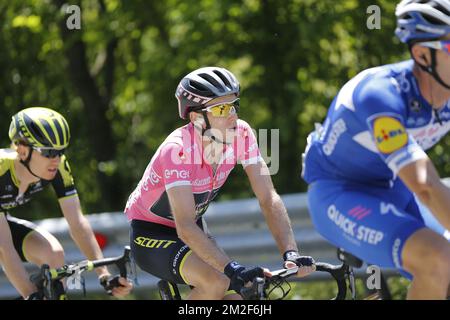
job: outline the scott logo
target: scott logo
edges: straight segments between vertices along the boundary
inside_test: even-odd
[[[162,240],[154,239],[143,237],[138,237],[133,241],[138,245],[143,247],[152,248],[158,248],[162,247],[164,250],[176,241],[168,240]]]
[[[180,179],[188,179],[189,177],[189,171],[185,170],[177,170],[173,169],[171,170],[167,169],[164,171],[164,175],[166,179],[173,177],[171,176],[176,176],[176,178]]]

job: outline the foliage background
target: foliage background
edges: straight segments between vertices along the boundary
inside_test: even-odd
[[[307,134],[312,130],[314,122],[323,122],[329,104],[339,88],[350,78],[365,68],[390,63],[408,58],[407,50],[394,36],[395,21],[394,12],[396,1],[382,0],[345,0],[341,1],[319,0],[229,0],[225,1],[203,0],[81,0],[74,0],[69,3],[80,5],[82,15],[81,30],[67,30],[64,0],[12,0],[0,2],[0,127],[4,131],[0,138],[0,146],[9,146],[7,132],[11,116],[22,108],[32,106],[50,106],[65,115],[71,126],[72,138],[68,156],[85,212],[121,211],[158,146],[171,131],[184,123],[178,117],[174,91],[179,80],[190,71],[201,66],[216,65],[228,68],[238,76],[242,87],[241,116],[255,128],[280,128],[280,171],[272,178],[280,194],[306,191],[306,186],[300,179],[300,156],[304,149]],[[14,211],[16,215],[34,219],[60,215],[52,190],[48,190],[34,201]],[[253,196],[241,168],[236,168],[221,193],[221,199]],[[443,176],[450,176],[449,146],[450,140],[448,136],[429,153]],[[381,29],[369,30],[366,26],[368,5],[378,5],[381,9]]]

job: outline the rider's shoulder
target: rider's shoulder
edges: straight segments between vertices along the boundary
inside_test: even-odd
[[[395,64],[387,65],[367,70],[367,74],[357,85],[353,93],[353,100],[356,107],[360,105],[366,108],[372,106],[376,110],[387,109],[391,111],[400,111],[404,103],[403,102],[402,90],[403,82],[407,79],[407,75],[411,73],[410,65],[407,61]]]
[[[238,118],[236,126],[239,134],[245,136],[247,136],[248,132],[253,130],[249,123],[248,124],[245,120],[239,119]]]

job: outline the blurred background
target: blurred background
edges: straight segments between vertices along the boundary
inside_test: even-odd
[[[48,106],[63,114],[71,125],[72,140],[67,154],[85,213],[121,211],[156,149],[170,132],[185,123],[179,119],[174,91],[181,78],[193,69],[213,65],[228,68],[239,78],[242,87],[240,116],[257,129],[279,128],[280,132],[280,169],[273,179],[278,192],[282,194],[306,191],[306,185],[299,178],[301,165],[300,158],[305,146],[307,134],[312,130],[315,122],[322,122],[330,103],[340,87],[350,78],[363,69],[408,58],[407,49],[394,37],[396,0],[346,0],[341,1],[319,0],[229,0],[225,1],[203,0],[71,0],[69,4],[81,6],[81,30],[69,30],[65,24],[70,15],[65,12],[64,0],[9,0],[0,2],[0,111],[0,147],[9,147],[8,133],[11,116],[23,108],[33,106]],[[14,210],[14,215],[32,220],[61,216],[52,191],[50,187],[33,201]],[[242,168],[236,167],[217,200],[245,198],[253,196]],[[446,137],[430,154],[443,177],[450,175],[449,147],[450,137]],[[369,30],[366,25],[369,15],[366,11],[369,5],[378,5],[381,10],[381,29]]]

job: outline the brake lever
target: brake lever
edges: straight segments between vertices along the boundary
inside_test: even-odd
[[[253,280],[252,285],[251,287],[243,287],[240,292],[240,293],[244,300],[262,300],[266,297],[265,292],[265,279],[260,277],[258,277]]]

